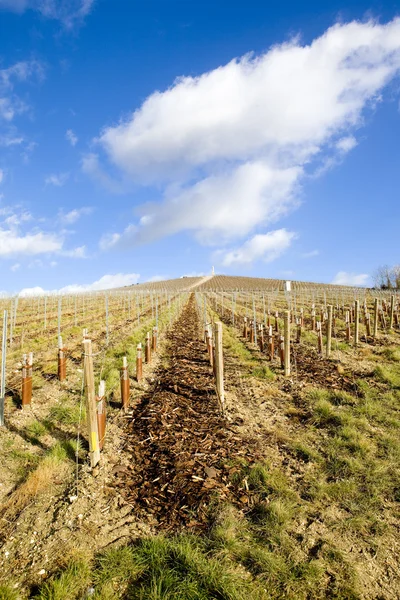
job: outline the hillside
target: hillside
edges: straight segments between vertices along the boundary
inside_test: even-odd
[[[279,290],[277,281],[218,276],[207,279],[174,280],[93,295],[62,297],[61,313],[57,298],[49,299],[44,323],[42,299],[20,299],[8,350],[5,426],[0,428],[1,508],[0,598],[81,599],[179,598],[265,599],[387,599],[400,597],[399,546],[400,313],[398,299],[380,291],[376,298],[359,289],[300,284],[289,297]],[[99,380],[104,380],[107,424],[99,465],[91,467],[92,456],[86,415],[90,405],[84,386],[81,328],[86,326],[93,345],[92,358],[97,392]],[[34,351],[32,401],[21,409],[21,354]],[[61,327],[67,359],[65,380],[57,369],[57,327]],[[216,322],[222,322],[222,353],[205,342],[204,331],[216,333]],[[123,356],[127,363],[128,396],[122,398]],[[143,378],[138,372],[138,342],[143,346]],[[282,342],[287,332],[290,338],[288,363]],[[223,359],[224,391],[218,387],[221,375],[218,356]],[[156,326],[157,334],[145,353],[146,335],[151,342]]]

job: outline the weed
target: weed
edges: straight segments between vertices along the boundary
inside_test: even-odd
[[[35,600],[75,600],[84,597],[86,591],[90,583],[90,571],[89,564],[85,561],[73,562],[59,575],[54,577],[43,585],[39,593],[35,596]]]
[[[343,418],[337,412],[329,401],[324,399],[322,399],[317,401],[314,407],[314,415],[313,420],[316,425],[322,427],[335,427],[341,425],[343,422]]]
[[[275,379],[275,375],[268,366],[264,365],[260,366],[258,366],[253,368],[251,372],[251,375],[259,379],[266,379],[271,380]]]
[[[50,409],[49,418],[49,422],[53,421],[64,424],[69,425],[77,425],[81,421],[85,421],[85,408],[82,404],[81,408],[79,404],[70,405],[64,404],[58,404],[54,406]]]
[[[320,457],[319,456],[318,452],[303,442],[301,441],[296,441],[290,444],[291,451],[293,451],[297,458],[305,462],[318,461]]]
[[[388,360],[394,362],[400,362],[400,349],[397,347],[388,347],[383,350],[382,355],[383,356]]]
[[[400,388],[400,374],[398,366],[382,366],[380,365],[375,368],[374,373],[375,378],[382,382],[383,382],[389,385],[393,388]]]
[[[40,439],[42,436],[46,434],[47,430],[44,424],[36,420],[32,422],[26,426],[26,432],[32,443],[37,443]]]
[[[4,585],[0,584],[0,600],[19,600],[19,595],[16,590],[12,588],[7,585]]]

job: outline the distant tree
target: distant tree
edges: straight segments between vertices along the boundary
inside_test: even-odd
[[[392,270],[393,272],[393,280],[394,286],[396,289],[400,289],[400,265],[395,265]]]
[[[374,283],[374,287],[382,289],[400,289],[400,265],[396,265],[391,267],[387,265],[382,266],[378,267],[372,277]]]

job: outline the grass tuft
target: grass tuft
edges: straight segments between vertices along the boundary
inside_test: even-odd
[[[34,598],[37,600],[76,600],[82,598],[87,597],[86,593],[90,584],[91,576],[89,563],[84,560],[73,562],[60,574],[53,577],[43,585],[39,592]]]
[[[17,591],[7,585],[4,585],[0,584],[0,600],[19,600],[19,595]]]

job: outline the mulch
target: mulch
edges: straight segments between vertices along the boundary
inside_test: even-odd
[[[155,377],[156,381],[153,387],[134,409],[132,421],[128,423],[126,434],[126,447],[131,451],[132,461],[127,467],[115,467],[115,485],[127,502],[132,504],[141,518],[147,517],[159,528],[169,531],[183,526],[199,530],[207,527],[210,515],[210,506],[216,498],[226,500],[245,508],[249,501],[248,496],[232,482],[232,475],[240,470],[239,461],[253,462],[258,459],[253,440],[245,440],[234,432],[219,411],[213,376],[205,346],[200,337],[199,321],[192,295],[178,320],[168,335],[166,353],[169,367],[161,367]]]

